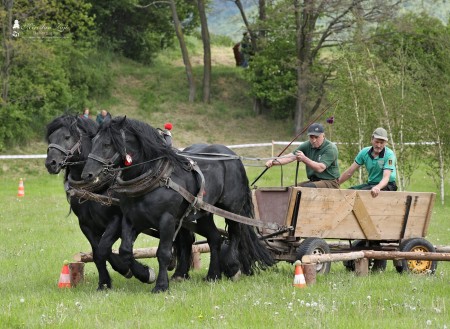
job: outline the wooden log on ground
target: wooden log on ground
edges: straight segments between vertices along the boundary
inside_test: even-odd
[[[436,253],[437,252],[446,253],[450,253],[450,246],[435,246]]]
[[[305,278],[306,284],[308,286],[312,285],[316,283],[316,275],[317,273],[316,268],[316,264],[314,263],[312,264],[304,264],[300,265],[302,266]]]
[[[356,259],[355,262],[355,274],[358,276],[367,276],[369,273],[369,262],[367,258],[362,258],[360,259]]]
[[[133,255],[135,259],[150,258],[156,257],[157,247],[152,247],[148,248],[137,248],[133,250]],[[89,262],[93,262],[92,252],[79,252],[73,256],[73,259],[78,262],[88,263]],[[210,252],[208,244],[200,244],[198,245],[192,245],[192,253],[206,253]],[[118,254],[118,250],[113,250],[112,253]]]
[[[331,242],[327,244],[333,249],[350,248],[350,245],[348,241],[339,241],[335,242]],[[449,253],[450,253],[450,246],[440,245],[435,245],[434,247],[436,252]],[[398,250],[398,243],[383,243],[381,247],[394,250]]]
[[[422,260],[443,261],[450,261],[450,253],[425,252],[411,252],[389,251],[381,251],[363,250],[364,257],[371,259],[399,260],[401,259],[416,260]]]
[[[332,254],[310,255],[305,255],[303,256],[301,261],[306,264],[315,263],[321,263],[339,261],[343,261],[360,259],[365,257],[363,251],[355,251],[357,252],[339,253]]]
[[[84,265],[86,265],[82,262],[73,262],[69,264],[70,281],[72,286],[75,287],[80,283],[84,282]]]

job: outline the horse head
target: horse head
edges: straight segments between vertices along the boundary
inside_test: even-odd
[[[84,119],[74,115],[67,115],[67,114],[56,118],[47,125],[46,139],[48,143],[47,156],[45,163],[46,168],[50,174],[57,174],[67,166],[85,160],[90,150],[91,140],[95,134],[97,129],[97,125],[94,121]]]
[[[82,174],[82,178],[86,181],[91,181],[97,178],[104,179],[109,176],[115,171],[121,171],[122,178],[126,180],[134,178],[154,168],[158,160],[165,158],[174,163],[182,163],[187,160],[183,157],[179,156],[175,152],[165,141],[158,130],[143,122],[123,117],[117,117],[104,123],[100,128],[96,136],[92,141],[92,149]]]

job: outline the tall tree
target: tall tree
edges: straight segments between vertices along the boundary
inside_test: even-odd
[[[8,102],[9,86],[10,69],[13,52],[12,39],[12,14],[13,0],[3,0],[3,8],[0,14],[2,18],[2,42],[3,58],[1,68],[1,79],[2,83],[1,98],[0,102],[2,106]]]
[[[211,85],[211,75],[212,71],[211,60],[211,51],[210,38],[208,26],[206,13],[204,0],[197,0],[197,5],[200,19],[201,27],[201,34],[203,45],[204,56],[203,60],[204,64],[203,85],[203,103],[210,103]]]
[[[188,50],[185,42],[182,27],[178,15],[175,0],[169,0],[170,7],[172,15],[173,21],[174,26],[179,43],[182,54],[183,61],[185,66],[186,73],[189,86],[189,95],[188,100],[192,103],[195,99],[196,87],[192,67],[189,56]]]
[[[366,24],[388,19],[395,13],[395,9],[401,1],[397,0],[376,1],[372,0],[337,0],[333,1],[301,0],[290,1],[284,0],[270,4],[268,10],[267,19],[264,24],[264,29],[267,33],[267,38],[257,40],[262,46],[258,45],[259,52],[256,56],[251,69],[258,71],[258,76],[254,78],[260,82],[266,79],[273,79],[273,73],[265,67],[262,77],[258,65],[269,65],[277,68],[275,72],[285,83],[295,87],[295,92],[290,88],[285,92],[284,99],[285,105],[280,107],[292,106],[292,113],[294,121],[294,131],[299,132],[307,119],[318,109],[324,98],[326,85],[332,76],[334,58],[327,55],[327,50],[348,41],[349,33],[355,26],[361,18]],[[279,86],[274,86],[269,90],[265,91],[266,97],[273,106],[274,95],[267,95],[273,91],[280,96]],[[266,53],[272,54],[278,49],[279,53],[270,59]],[[291,76],[294,71],[295,79],[289,81],[285,79]],[[258,55],[266,58],[257,60]],[[292,60],[292,54],[296,60],[293,64]],[[258,92],[258,86],[252,92]],[[267,52],[265,48],[273,49]]]

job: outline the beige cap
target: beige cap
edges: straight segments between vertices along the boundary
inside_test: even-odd
[[[387,131],[383,128],[380,127],[376,129],[375,130],[372,135],[373,138],[380,139],[387,141],[388,141],[388,136]]]

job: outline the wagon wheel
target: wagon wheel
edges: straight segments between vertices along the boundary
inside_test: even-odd
[[[330,249],[326,241],[320,238],[307,238],[301,243],[297,249],[296,260],[301,260],[304,255],[315,255],[328,254],[330,253]],[[326,274],[330,272],[331,262],[326,262],[324,263],[317,263],[316,268],[316,272],[319,274]]]
[[[434,274],[437,266],[437,261],[423,260],[401,260],[400,263],[402,265],[395,265],[396,269],[398,273],[408,272],[420,274]],[[412,239],[407,239],[401,242],[399,246],[399,250],[403,252],[435,252],[435,248],[431,243],[426,240],[422,238],[410,238]]]
[[[387,264],[387,260],[386,260],[369,259],[369,270],[373,272],[382,271],[386,270]],[[355,241],[352,245],[352,249],[358,250],[365,249],[366,241],[364,240],[355,240]],[[343,265],[345,266],[348,271],[355,271],[355,262],[354,260],[351,260],[347,261],[343,261]],[[374,244],[369,242],[369,246],[374,245]]]

